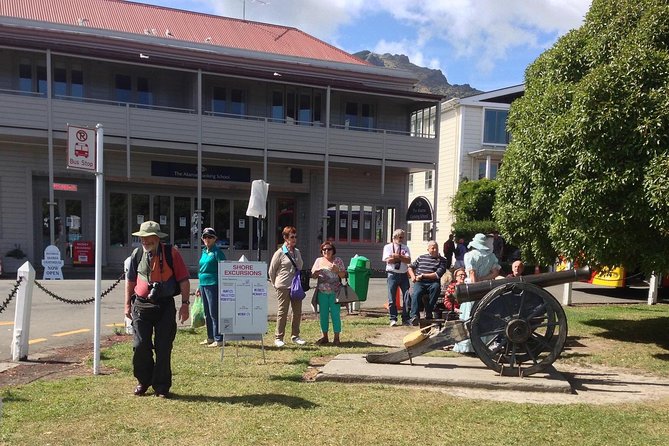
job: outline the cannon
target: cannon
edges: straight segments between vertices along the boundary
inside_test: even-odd
[[[412,345],[405,343],[405,347],[389,352],[371,352],[366,355],[366,360],[371,363],[398,363],[462,340],[470,339],[476,355],[487,367],[505,376],[526,376],[542,371],[556,360],[563,350],[567,335],[567,321],[562,305],[544,287],[562,284],[589,278],[591,273],[589,267],[564,271],[484,281],[456,286],[455,296],[459,303],[475,301],[470,320],[447,321],[441,325],[432,325],[421,329],[423,339]]]

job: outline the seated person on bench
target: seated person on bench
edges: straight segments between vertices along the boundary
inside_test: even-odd
[[[419,325],[419,302],[422,294],[427,292],[429,297],[425,307],[426,315],[426,319],[432,319],[432,312],[437,302],[440,292],[440,279],[446,270],[446,261],[439,253],[438,244],[434,241],[428,242],[428,254],[424,254],[418,257],[414,262],[409,265],[408,270],[409,275],[413,284],[410,318],[411,324],[415,326]]]

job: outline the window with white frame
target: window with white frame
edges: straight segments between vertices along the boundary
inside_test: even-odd
[[[433,171],[426,171],[425,174],[425,183],[424,183],[426,191],[427,190],[431,190],[433,186]]]
[[[490,175],[487,179],[496,179],[496,178],[500,163],[495,161],[490,163]],[[486,162],[485,160],[479,161],[478,166],[478,179],[486,178]]]
[[[409,193],[413,193],[414,187],[414,174],[409,174],[409,181],[408,185]]]
[[[437,110],[435,106],[416,111],[411,113],[410,122],[411,136],[414,136],[428,138],[434,138],[436,134],[436,116]]]
[[[505,145],[509,143],[509,134],[507,131],[506,125],[508,114],[508,110],[504,110],[486,109],[484,113],[484,121],[483,144],[496,144]]]
[[[406,242],[411,241],[411,237],[412,223],[407,223],[406,238]]]
[[[422,241],[427,241],[431,240],[431,222],[426,222],[424,223],[423,224],[423,236]]]
[[[391,238],[396,223],[395,218],[395,207],[375,206],[371,204],[331,203],[328,206],[328,215],[326,239],[340,243],[347,244],[370,243],[387,243]]]

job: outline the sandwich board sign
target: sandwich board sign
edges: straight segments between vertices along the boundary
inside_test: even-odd
[[[244,262],[224,261],[219,263],[219,332],[224,335],[226,340],[234,340],[239,334],[244,337],[236,339],[252,339],[246,335],[261,335],[267,332],[268,324],[267,262]]]
[[[83,127],[68,125],[68,141],[67,168],[96,172],[96,130]]]

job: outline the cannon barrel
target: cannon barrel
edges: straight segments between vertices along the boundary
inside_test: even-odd
[[[487,280],[470,284],[467,283],[456,286],[455,293],[456,300],[460,303],[474,301],[480,299],[493,289],[508,283],[522,282],[534,284],[538,286],[543,287],[558,285],[589,278],[591,275],[590,267],[586,266],[577,269],[573,269],[557,272],[553,272],[523,276],[508,278]]]

